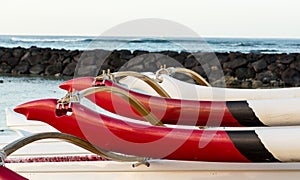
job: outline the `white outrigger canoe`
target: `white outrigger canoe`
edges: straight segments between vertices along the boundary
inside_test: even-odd
[[[159,160],[155,160],[150,162],[151,163],[150,167],[142,166],[134,168],[132,167],[132,163],[124,162],[106,161],[84,162],[72,162],[24,163],[18,163],[6,164],[7,167],[17,172],[21,175],[30,179],[43,179],[47,180],[58,179],[108,179],[169,179],[219,179],[221,178],[225,180],[240,179],[285,179],[285,178],[298,180],[300,176],[300,167],[299,163],[260,164],[256,163],[247,164],[243,163],[222,163],[200,162],[175,161]]]
[[[183,72],[188,71],[185,74],[193,73],[193,76],[199,76],[198,80],[201,78],[206,85],[197,85],[178,80],[178,79],[173,78],[169,73],[156,75],[158,73],[147,72],[141,73],[147,76],[156,81],[159,79],[159,83],[160,87],[168,93],[171,98],[178,99],[197,100],[218,101],[222,101],[251,100],[268,99],[281,98],[300,98],[300,87],[286,88],[260,89],[241,89],[217,87],[212,87],[200,76],[189,70],[181,68],[170,68],[172,69],[166,72],[172,71],[176,71],[178,69]],[[161,96],[155,90],[142,80],[132,76],[127,76],[127,77],[120,79],[119,83],[126,85],[129,89],[133,89],[155,96]],[[118,73],[112,73],[113,75]]]
[[[264,178],[281,179],[285,178],[294,179],[299,179],[300,175],[300,163],[295,162],[283,163],[234,163],[212,162],[170,161],[172,160],[149,160],[150,165],[149,167],[142,165],[137,167],[133,167],[133,162],[99,161],[54,162],[6,163],[5,166],[10,169],[29,179],[101,179],[99,178],[108,179],[164,179],[168,178],[177,179],[198,179],[202,178],[219,179],[239,179],[244,178],[251,179]],[[60,142],[56,140],[43,140],[27,146],[27,150],[21,149],[12,154],[12,158],[19,158],[39,156],[75,156],[79,154],[90,154],[90,153],[73,145]],[[1,146],[2,146],[21,136],[31,133],[35,133],[43,131],[57,131],[44,123],[27,121],[23,118],[15,117],[12,113],[8,117],[15,119],[8,119],[8,127],[12,128],[10,135],[1,137]],[[8,114],[13,112],[9,111]]]

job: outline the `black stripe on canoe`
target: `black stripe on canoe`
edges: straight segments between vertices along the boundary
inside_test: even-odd
[[[233,143],[243,156],[244,156],[249,160],[253,162],[281,162],[273,156],[265,147],[264,145],[259,138],[255,131],[227,131],[227,133]]]
[[[267,126],[261,122],[256,116],[252,109],[250,108],[248,103],[246,102],[248,101],[227,101],[226,103],[227,107],[234,118],[242,125],[247,127],[260,126]]]

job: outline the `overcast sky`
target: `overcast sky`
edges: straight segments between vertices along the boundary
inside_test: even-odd
[[[1,7],[0,14],[0,34],[5,35],[99,35],[111,28],[121,23],[142,18],[160,18],[170,20],[181,24],[188,27],[203,37],[279,37],[300,38],[300,0],[83,0],[79,1],[75,0],[2,0],[0,3]]]

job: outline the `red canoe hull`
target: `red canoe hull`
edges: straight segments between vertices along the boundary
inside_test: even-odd
[[[57,116],[56,111],[56,99],[46,99],[26,103],[15,108],[15,111],[25,115],[28,119],[39,120],[49,124],[62,132],[77,136],[90,142],[104,149],[121,153],[145,157],[171,159],[176,160],[187,160],[225,162],[250,162],[249,157],[245,157],[245,153],[241,153],[227,132],[223,130],[214,131],[210,130],[208,131],[195,128],[191,129],[171,128],[167,127],[151,126],[146,123],[141,122],[137,123],[133,121],[124,121],[95,112],[79,104],[72,104],[72,116],[61,115],[63,116]],[[242,137],[236,139],[242,143],[245,141]],[[255,153],[256,156],[260,154]]]
[[[235,118],[227,107],[226,102],[200,101],[173,99],[164,98],[151,96],[135,92],[124,88],[110,81],[105,81],[105,86],[112,86],[120,88],[127,91],[134,96],[152,112],[159,119],[166,124],[192,125],[201,126],[222,126],[235,127],[244,126],[240,121]],[[117,114],[135,119],[143,119],[125,100],[118,96],[108,92],[102,92],[87,96],[88,98],[101,107],[109,111]],[[78,78],[67,81],[60,85],[61,88],[71,92],[73,89],[80,90],[92,87],[93,82],[95,78],[89,77],[82,78]]]
[[[3,180],[28,180],[28,179],[7,168],[3,166],[0,166],[0,179]]]

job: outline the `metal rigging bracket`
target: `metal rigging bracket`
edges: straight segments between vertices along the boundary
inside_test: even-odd
[[[136,163],[132,164],[132,167],[135,168],[141,165],[145,165],[146,167],[150,167],[150,161],[149,163],[150,158],[145,158],[145,159]]]
[[[112,80],[112,76],[110,72],[110,69],[107,69],[107,74],[105,70],[102,71],[102,74],[94,78],[94,80],[92,85],[95,86],[103,86],[106,80]]]
[[[78,103],[80,102],[80,98],[79,93],[75,90],[71,92],[67,92],[67,94],[62,98],[57,101],[56,112],[56,113],[58,116],[63,115],[71,116],[72,114],[72,109],[71,107],[72,103]]]
[[[165,74],[170,76],[174,76],[176,74],[174,73],[179,73],[184,74],[191,77],[194,80],[200,85],[206,86],[210,87],[211,86],[202,76],[195,72],[189,69],[177,67],[172,67],[166,68],[166,66],[165,64],[162,68],[162,65],[158,71],[156,71],[155,76],[156,80],[161,83],[163,80],[160,76],[160,75]]]
[[[6,157],[6,153],[2,150],[0,152],[0,166],[4,166]]]
[[[124,71],[111,73],[110,70],[109,68],[106,73],[105,70],[103,70],[101,75],[94,78],[93,86],[104,86],[105,80],[110,80],[116,83],[117,83],[116,77],[117,78],[118,78],[126,76],[132,76],[141,80],[142,80],[155,90],[160,96],[170,98],[169,94],[154,80],[143,74],[137,72],[131,71]]]
[[[159,82],[160,84],[163,80],[160,76],[161,74],[165,74],[170,75],[167,68],[166,67],[165,63],[164,65],[159,67],[161,68],[155,72],[155,80]]]
[[[13,153],[19,149],[33,142],[44,139],[56,139],[64,141],[75,145],[95,154],[96,154],[102,157],[116,161],[125,162],[139,162],[136,164],[142,164],[146,163],[147,166],[147,162],[150,158],[128,155],[114,152],[105,150],[100,148],[93,144],[87,141],[72,135],[63,133],[55,132],[48,132],[46,133],[42,133],[34,134],[29,136],[23,137],[7,145],[0,150],[0,166],[3,166],[5,158]]]

